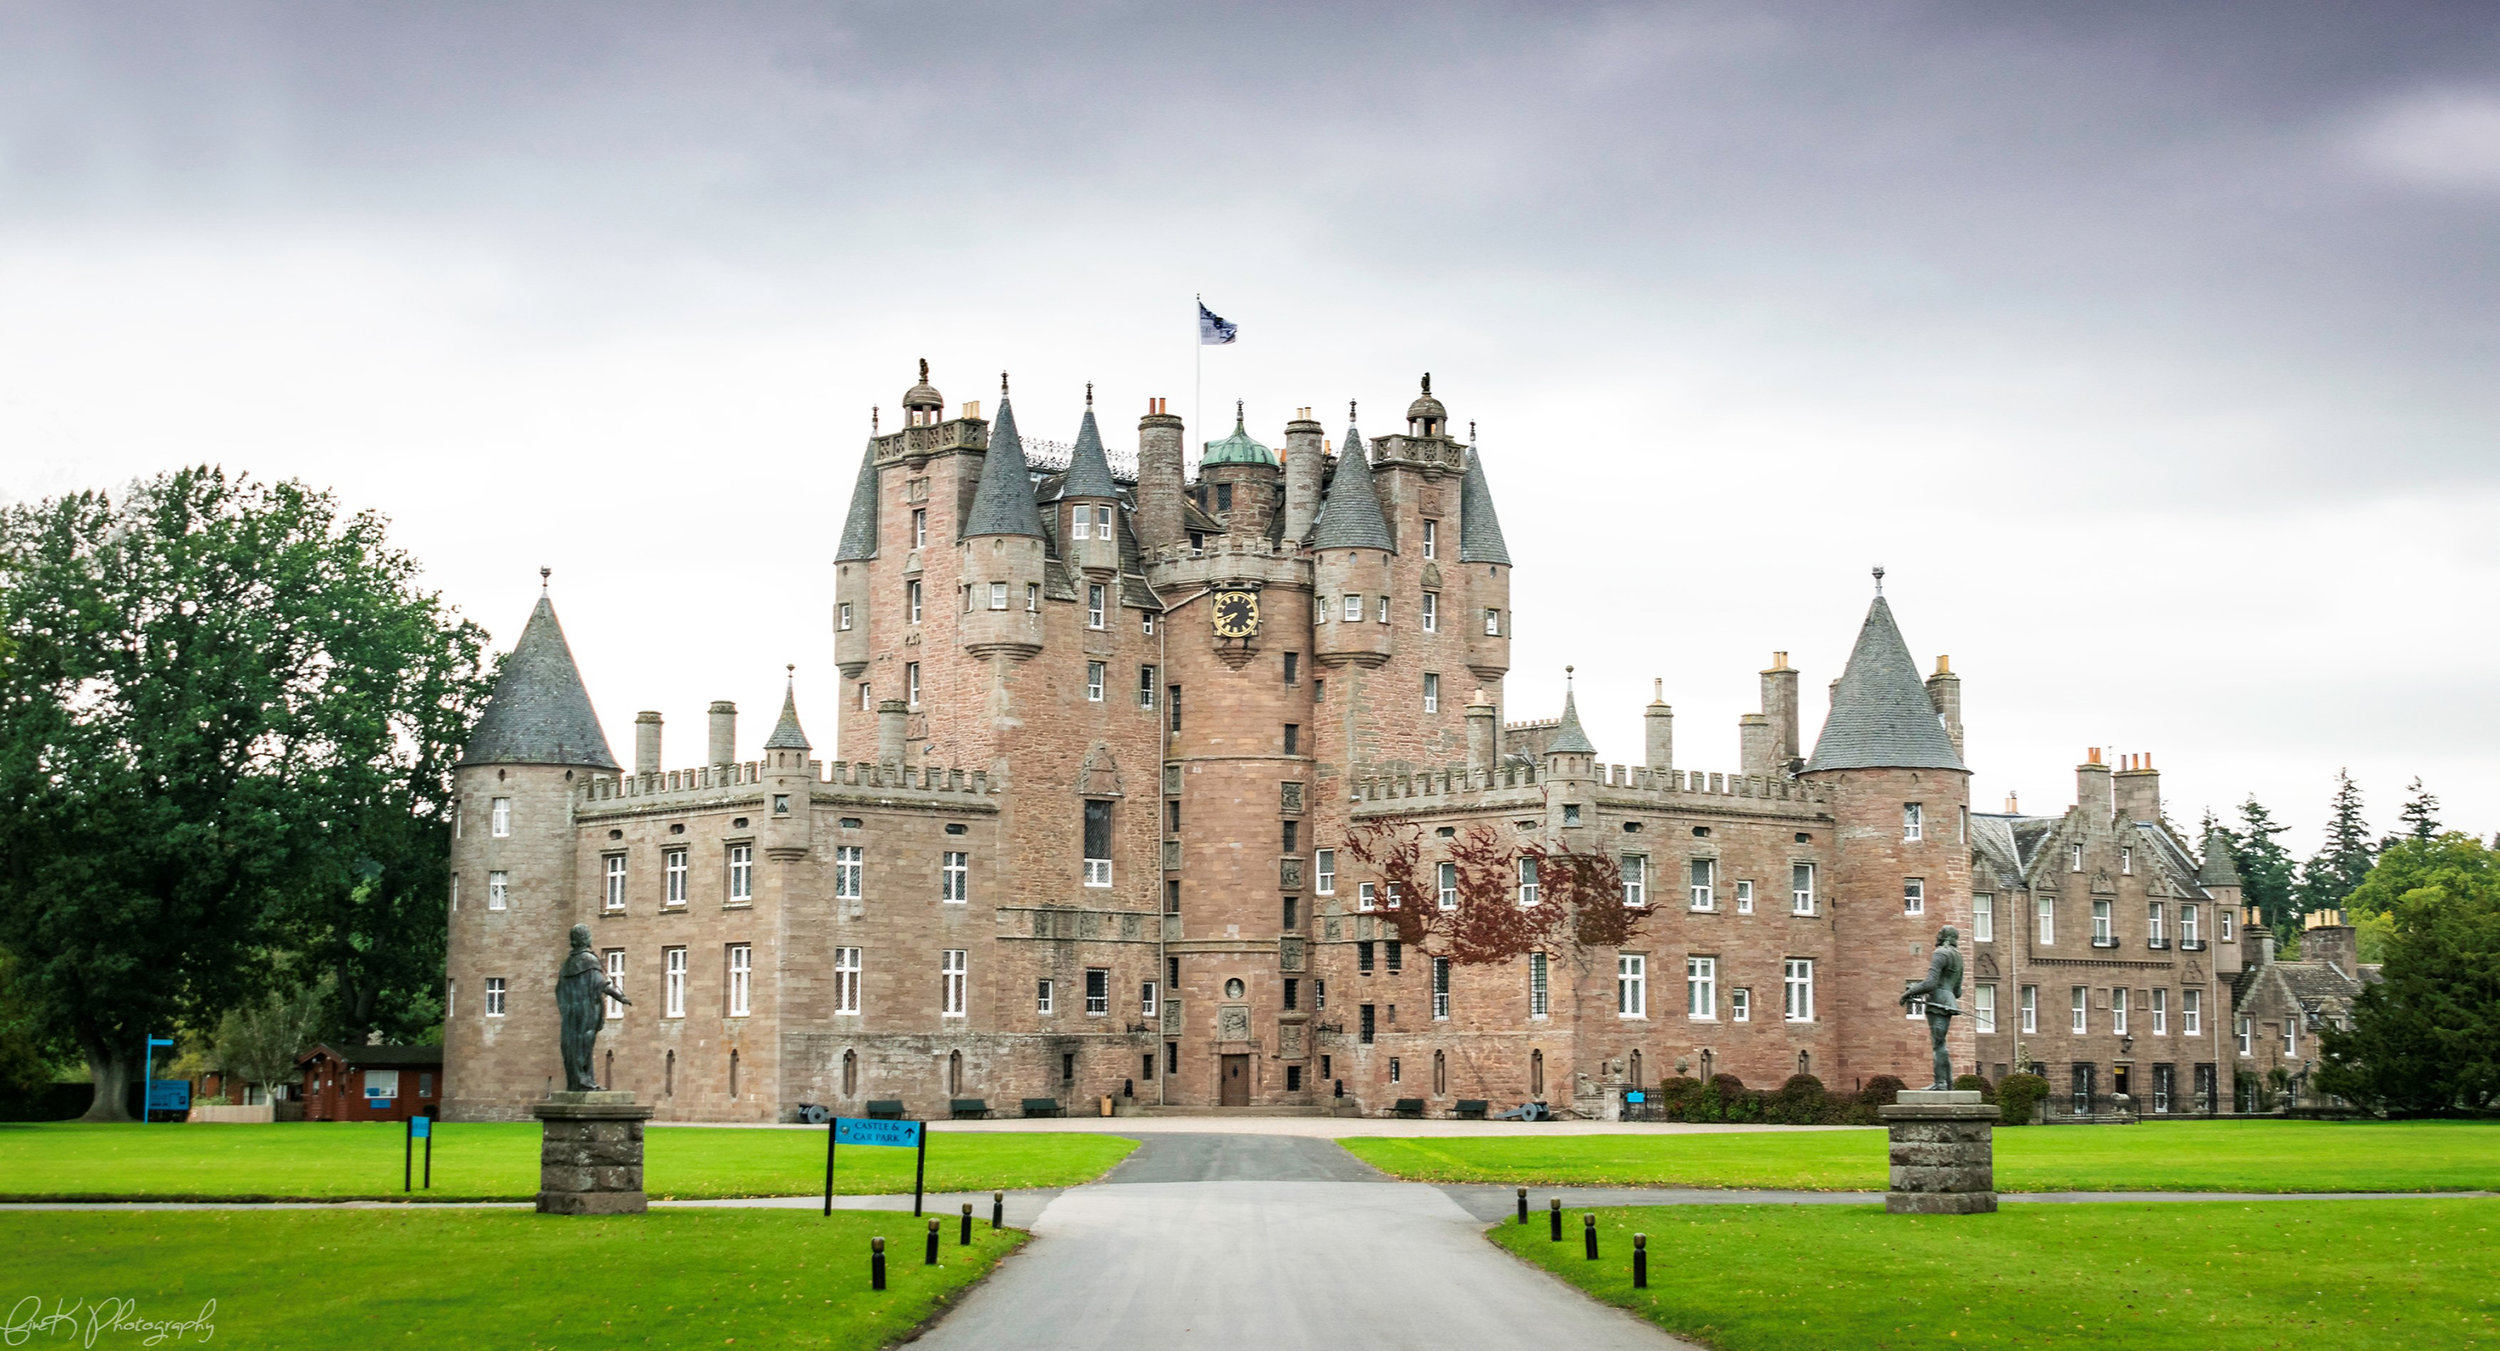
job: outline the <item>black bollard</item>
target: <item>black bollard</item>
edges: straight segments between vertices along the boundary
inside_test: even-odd
[[[924,1261],[924,1265],[937,1265],[939,1261],[940,1233],[941,1221],[932,1215],[928,1220]]]
[[[872,1242],[871,1268],[872,1290],[881,1291],[886,1290],[886,1261],[885,1248],[886,1240],[882,1237],[873,1237]]]
[[[992,1226],[994,1231],[1003,1227],[1003,1191],[994,1191],[993,1197]]]
[[[1518,1223],[1524,1226],[1528,1221],[1528,1208],[1527,1189],[1522,1187],[1517,1189],[1517,1211]]]
[[[961,1207],[961,1219],[959,1237],[959,1246],[968,1246],[972,1243],[973,1209],[971,1202],[964,1202]]]
[[[1556,1242],[1561,1241],[1563,1220],[1561,1199],[1557,1198],[1551,1199],[1549,1212],[1550,1220],[1550,1240]]]
[[[1584,1215],[1584,1234],[1585,1256],[1588,1260],[1596,1260],[1599,1255],[1599,1244],[1594,1213]]]
[[[1646,1234],[1636,1232],[1633,1238],[1634,1245],[1633,1264],[1633,1286],[1637,1289],[1648,1288],[1648,1257],[1646,1249]]]

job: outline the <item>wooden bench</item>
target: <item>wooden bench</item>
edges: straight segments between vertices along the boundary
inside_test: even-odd
[[[1022,1102],[1022,1115],[1027,1118],[1064,1117],[1065,1113],[1058,1100],[1054,1098],[1024,1098]]]
[[[1460,1100],[1455,1105],[1455,1116],[1459,1119],[1480,1121],[1486,1119],[1489,1103],[1484,1100]]]
[[[1420,1119],[1425,1115],[1425,1100],[1412,1098],[1397,1099],[1392,1110],[1395,1116],[1404,1119]]]
[[[985,1099],[958,1099],[950,1099],[950,1114],[953,1119],[965,1119],[978,1120],[986,1118],[989,1110]]]
[[[906,1104],[901,1100],[871,1100],[865,1105],[869,1119],[884,1120],[901,1120],[906,1118]]]

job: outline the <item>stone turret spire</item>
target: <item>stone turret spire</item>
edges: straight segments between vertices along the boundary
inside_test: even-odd
[[[1334,474],[1327,491],[1312,542],[1315,549],[1346,548],[1370,548],[1394,551],[1395,547],[1383,515],[1360,428],[1350,425]]]
[[[1043,530],[1032,487],[1029,467],[1023,452],[1006,387],[1006,377],[1002,373],[1002,394],[996,419],[990,430],[988,452],[961,538],[1004,535],[1042,538]]]
[[[1548,754],[1564,753],[1590,755],[1596,754],[1596,749],[1584,732],[1576,708],[1576,694],[1571,680],[1573,668],[1566,666],[1566,700],[1559,726],[1554,737],[1545,749]]]
[[[1876,595],[1835,693],[1806,772],[1867,768],[1908,768],[1967,769],[1953,747],[1885,598]]]
[[[1484,563],[1508,566],[1511,562],[1479,453],[1471,443],[1466,456],[1466,469],[1461,489],[1460,562],[1465,563]]]
[[[2238,887],[2243,886],[2243,878],[2237,872],[2232,860],[2229,839],[2218,826],[2208,830],[2204,844],[2205,856],[2197,877],[2199,885],[2209,887],[2221,886]]]
[[[876,448],[873,436],[863,453],[836,557],[836,562],[859,561],[875,557],[877,550],[879,507],[879,486],[875,460]]]
[[[548,595],[541,594],[514,649],[500,670],[494,691],[463,752],[461,764],[547,765],[618,770]]]
[[[1091,388],[1089,384],[1086,407],[1072,454],[1070,466],[1060,491],[1062,498],[1085,498],[1118,499],[1120,491],[1112,477],[1092,406]],[[1007,416],[1002,401],[1002,420]]]
[[[765,750],[790,750],[805,751],[810,749],[810,744],[800,725],[795,705],[794,666],[785,689],[785,700],[778,723],[764,744]]]

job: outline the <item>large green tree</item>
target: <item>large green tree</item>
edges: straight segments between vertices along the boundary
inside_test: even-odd
[[[2346,905],[2366,921],[2385,916],[2390,922],[2380,980],[2369,985],[2356,1000],[2351,1030],[2330,1029],[2322,1038],[2319,1088],[2370,1105],[2411,1112],[2500,1107],[2500,855],[2468,835],[2452,832],[2427,840],[2405,840],[2389,848]]]
[[[2299,915],[2338,907],[2363,883],[2376,862],[2377,850],[2364,816],[2361,792],[2347,771],[2339,768],[2323,845],[2317,853],[2302,863],[2292,893]]]
[[[204,1025],[260,991],[284,951],[305,976],[336,973],[343,1031],[425,1018],[439,977],[448,767],[487,690],[480,631],[416,585],[416,562],[388,545],[381,516],[342,513],[330,496],[293,481],[267,484],[201,467],[145,480],[118,497],[93,491],[0,510],[0,637],[13,649],[0,674],[0,942],[18,958],[19,987],[49,1028],[83,1052],[98,1087],[90,1119],[118,1119],[147,1034]]]
[[[2266,807],[2251,794],[2240,806],[2241,827],[2224,832],[2230,845],[2233,867],[2243,879],[2243,901],[2257,907],[2270,924],[2290,914],[2294,868],[2292,856],[2276,839],[2289,828],[2275,821]]]

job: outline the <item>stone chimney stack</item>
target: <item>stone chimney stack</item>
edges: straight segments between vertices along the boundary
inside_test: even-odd
[[[660,772],[662,761],[662,713],[652,710],[645,710],[637,714],[636,724],[635,774],[650,775]]]
[[[2243,911],[2242,922],[2246,966],[2253,968],[2272,964],[2275,955],[2276,937],[2272,929],[2264,921],[2259,907],[2249,906]]]
[[[1965,758],[1960,678],[1951,672],[1948,656],[1939,654],[1936,669],[1925,683],[1930,699],[1944,725],[1949,740],[1957,756]]]
[[[723,700],[713,702],[709,707],[708,764],[715,766],[735,763],[736,708],[734,702]]]
[[[1739,761],[1740,773],[1749,776],[1770,776],[1779,772],[1773,757],[1774,737],[1770,720],[1765,714],[1756,712],[1739,715],[1740,753]]]
[[[1646,767],[1653,771],[1665,772],[1673,768],[1673,710],[1663,699],[1663,679],[1654,680],[1653,701],[1646,707],[1644,720]]]
[[[1139,426],[1138,479],[1134,522],[1141,546],[1151,558],[1154,552],[1180,543],[1184,540],[1182,502],[1184,487],[1183,420],[1167,411],[1167,399],[1153,398]]]
[[[2303,960],[2323,960],[2349,979],[2358,979],[2357,950],[2357,930],[2345,922],[2340,910],[2321,910],[2309,915],[2301,938]]]
[[[1770,773],[1781,775],[1791,773],[1803,754],[1799,734],[1799,675],[1789,664],[1787,651],[1774,651],[1771,667],[1761,672],[1761,710],[1767,719],[1770,731]]]
[[[2088,819],[2096,823],[2104,823],[2110,820],[2113,807],[2111,767],[2103,762],[2102,747],[2089,748],[2087,761],[2077,767],[2077,804],[2086,811]]]
[[[1283,475],[1283,540],[1289,545],[1298,544],[1308,533],[1318,513],[1325,466],[1323,426],[1312,417],[1310,408],[1302,408],[1286,427]]]
[[[1475,690],[1466,709],[1467,747],[1467,767],[1470,774],[1488,773],[1498,768],[1500,759],[1499,737],[1500,727],[1498,712],[1487,692],[1480,688]]]
[[[2125,756],[2122,768],[2114,777],[2117,814],[2125,821],[2159,821],[2160,815],[2159,772],[2151,767],[2149,753]]]
[[[905,761],[908,704],[901,698],[888,698],[877,704],[877,760],[882,765],[899,765]]]

